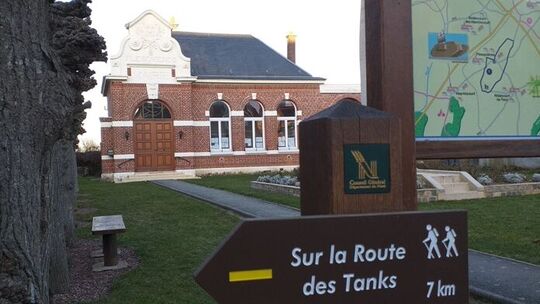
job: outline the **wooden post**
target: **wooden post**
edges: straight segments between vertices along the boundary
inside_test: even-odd
[[[103,237],[103,246],[104,262],[104,266],[114,266],[118,264],[117,253],[117,251],[116,234],[104,234]]]
[[[368,96],[367,105],[385,112],[394,114],[401,119],[401,134],[402,146],[401,150],[402,174],[400,178],[403,186],[403,203],[406,210],[416,210],[417,206],[416,197],[416,168],[414,124],[412,47],[412,33],[411,2],[398,0],[365,0],[365,12],[367,88]]]
[[[333,106],[301,122],[299,128],[300,152],[301,208],[302,215],[385,212],[409,210],[402,200],[401,154],[401,136],[399,119],[394,115],[366,107],[351,99],[344,99]]]

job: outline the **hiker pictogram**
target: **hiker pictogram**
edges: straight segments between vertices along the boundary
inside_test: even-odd
[[[445,229],[446,233],[446,237],[442,242],[444,245],[446,249],[446,257],[458,256],[458,252],[455,243],[457,235],[455,231],[455,230],[448,226],[446,226]]]
[[[428,251],[428,255],[427,257],[428,259],[441,258],[441,256],[438,245],[438,240],[439,234],[436,228],[435,228],[428,224],[425,229],[428,231],[427,237],[423,240],[423,242],[426,247]],[[436,257],[435,258],[434,251],[436,255]]]

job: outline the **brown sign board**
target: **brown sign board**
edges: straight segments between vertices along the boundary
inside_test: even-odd
[[[341,303],[436,303],[461,304],[468,303],[468,273],[467,220],[466,211],[449,211],[445,212],[412,212],[335,216],[318,216],[281,219],[245,220],[237,228],[195,274],[196,281],[203,288],[219,303]]]

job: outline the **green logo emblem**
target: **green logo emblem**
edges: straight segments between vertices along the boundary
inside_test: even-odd
[[[346,194],[361,194],[384,193],[390,192],[390,169],[389,148],[389,144],[350,144],[344,146],[343,150],[344,154],[344,181]]]

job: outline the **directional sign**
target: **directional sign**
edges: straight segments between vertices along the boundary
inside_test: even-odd
[[[241,223],[195,275],[196,282],[220,303],[371,303],[438,303],[461,304],[468,303],[468,275],[467,220],[465,211],[444,212],[415,212],[344,216],[326,216],[268,220],[247,220]]]

